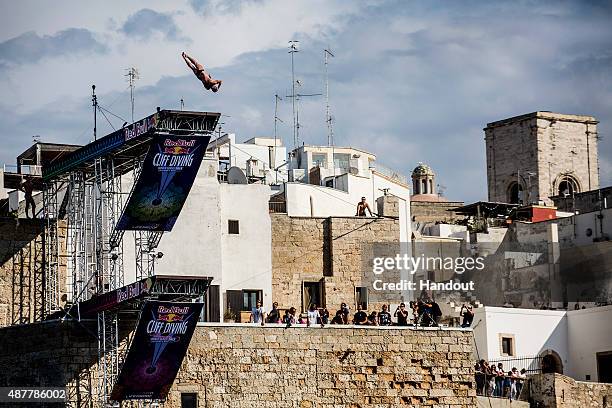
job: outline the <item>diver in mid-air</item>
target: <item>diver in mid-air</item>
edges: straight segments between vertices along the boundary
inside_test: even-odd
[[[187,65],[193,72],[198,79],[203,83],[205,89],[210,90],[217,92],[222,84],[221,80],[214,79],[207,73],[202,64],[200,64],[197,60],[183,52],[181,54]]]

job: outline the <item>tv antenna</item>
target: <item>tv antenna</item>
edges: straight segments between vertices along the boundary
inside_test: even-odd
[[[328,68],[328,56],[334,57],[334,55],[328,48],[324,50],[325,76],[325,87],[326,109],[326,119],[328,134],[328,146],[331,146],[333,143],[333,137],[332,120],[330,111],[329,98],[329,91]]]
[[[135,103],[134,96],[135,81],[141,78],[139,72],[136,68],[132,67],[128,69],[125,75],[127,79],[129,86],[130,90],[131,112],[131,118],[132,124],[134,121],[134,107]]]
[[[277,141],[277,122],[280,121],[281,123],[285,123],[278,117],[278,101],[283,99],[277,94],[275,94],[275,101],[274,122],[274,144],[273,157],[274,167],[276,167],[276,151],[278,146]],[[275,178],[277,184],[278,182],[278,170],[276,170],[276,173]]]
[[[98,106],[97,97],[95,93],[95,90],[96,86],[92,84],[92,105],[94,113],[94,125],[93,132],[94,140],[97,140],[97,112]]]
[[[287,52],[291,54],[291,66],[292,86],[292,102],[293,124],[293,142],[294,148],[297,148],[297,142],[298,144],[297,135],[297,129],[296,110],[295,97],[293,97],[296,93],[295,90],[296,80],[295,82],[294,59],[294,54],[299,51],[298,49],[299,41],[295,40],[291,40],[289,43],[289,51]]]

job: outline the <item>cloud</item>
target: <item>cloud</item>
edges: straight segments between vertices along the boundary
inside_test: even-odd
[[[51,58],[66,55],[88,53],[104,53],[108,51],[107,47],[96,40],[92,32],[86,29],[80,28],[70,28],[51,35],[46,35],[40,36],[32,31],[24,33],[16,37],[0,43],[0,66],[9,66],[21,64],[28,64],[35,63],[46,57]]]
[[[167,40],[174,41],[191,41],[182,35],[171,13],[162,13],[149,9],[142,9],[128,17],[128,18],[121,28],[120,31],[129,36],[142,40],[148,40],[157,33],[162,34]]]
[[[189,3],[195,12],[205,15],[214,15],[235,14],[240,12],[245,5],[262,3],[266,0],[190,0]]]
[[[90,82],[98,84],[100,102],[121,116],[129,116],[129,95],[102,91],[125,89],[123,68],[136,61],[144,74],[136,89],[136,118],[151,114],[157,106],[169,109],[178,108],[183,97],[186,109],[223,112],[224,130],[236,133],[239,141],[273,133],[275,92],[284,98],[279,107],[279,135],[290,148],[292,141],[292,111],[289,97],[291,84],[290,57],[285,46],[290,38],[300,40],[300,52],[294,56],[296,76],[302,81],[301,93],[321,93],[324,89],[323,49],[330,46],[336,56],[329,63],[330,97],[336,144],[362,148],[375,153],[380,162],[408,175],[420,160],[432,166],[449,199],[472,201],[487,198],[485,153],[482,128],[489,122],[538,110],[594,115],[598,121],[601,186],[612,185],[612,74],[612,32],[610,7],[576,1],[559,2],[533,1],[471,3],[375,1],[348,7],[352,2],[257,0],[227,3],[191,0],[180,9],[154,7],[164,12],[161,23],[156,18],[137,20],[135,10],[122,12],[130,17],[125,25],[135,39],[157,37],[155,42],[130,41],[122,48],[113,44],[110,56],[84,59],[68,66],[60,59],[14,71],[11,84],[5,85],[0,77],[0,133],[6,146],[24,151],[33,134],[40,134],[44,140],[75,142],[71,137],[85,143],[90,132]],[[327,142],[324,97],[303,98],[299,103],[300,143],[323,144]],[[214,78],[225,80],[219,94],[208,92],[184,66],[176,50],[176,40],[184,34],[192,38],[219,38],[215,41],[194,41],[189,51],[200,58]],[[15,151],[1,150],[0,160],[14,161]],[[99,120],[100,134],[112,131],[103,118]],[[52,96],[30,100],[37,89]],[[125,36],[115,31],[108,36],[122,42]],[[72,107],[65,104],[64,92],[74,99]],[[88,72],[87,78],[79,82],[79,72]],[[109,117],[116,127],[122,125],[119,119]]]

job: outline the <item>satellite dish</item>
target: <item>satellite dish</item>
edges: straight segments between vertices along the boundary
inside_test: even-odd
[[[248,184],[247,178],[246,177],[244,173],[239,167],[233,166],[228,169],[227,174],[227,180],[228,184]]]

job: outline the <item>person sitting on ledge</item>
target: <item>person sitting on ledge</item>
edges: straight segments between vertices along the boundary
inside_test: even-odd
[[[382,311],[378,313],[378,325],[383,326],[390,326],[392,323],[391,315],[388,311],[388,307],[385,303],[382,307]]]
[[[370,216],[374,216],[373,215],[370,208],[368,203],[366,201],[366,197],[361,197],[361,201],[357,203],[357,209],[356,216],[365,217],[366,215],[366,210],[369,212]]]
[[[308,327],[315,325],[320,322],[321,327],[324,327],[319,311],[317,308],[316,304],[312,303],[309,308],[308,312],[307,313],[307,318],[306,322]]]
[[[363,310],[361,303],[357,303],[357,311],[354,316],[353,320],[353,324],[356,325],[367,325],[368,323],[368,317],[367,313]]]
[[[250,319],[250,322],[255,323],[260,323],[262,327],[263,325],[264,327],[265,317],[265,309],[263,308],[261,300],[257,300],[256,303],[256,307],[252,308]]]

